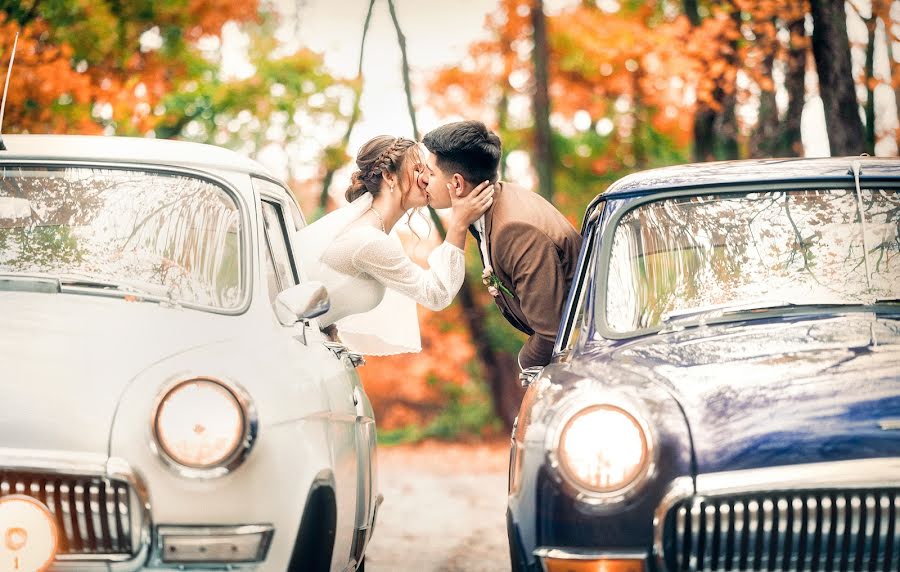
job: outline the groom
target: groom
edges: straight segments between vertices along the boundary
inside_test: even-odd
[[[500,138],[479,121],[462,121],[441,126],[425,135],[423,143],[427,149],[426,162],[429,171],[426,191],[434,208],[445,208],[451,206],[450,195],[463,196],[484,180],[496,181],[494,202],[482,218],[473,225],[472,232],[477,240],[485,269],[484,277],[500,311],[513,326],[530,336],[518,355],[521,369],[549,364],[568,291],[574,276],[582,237],[562,214],[538,194],[513,183],[497,181],[501,149]]]

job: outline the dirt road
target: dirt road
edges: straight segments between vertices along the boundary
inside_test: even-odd
[[[433,443],[415,446],[383,447],[379,449],[379,481],[385,500],[380,510],[374,536],[367,551],[366,572],[494,572],[510,570],[505,524],[508,446],[501,442],[485,445],[464,445]]]

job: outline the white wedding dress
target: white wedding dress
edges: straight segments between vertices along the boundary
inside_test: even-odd
[[[337,210],[299,231],[298,237],[304,269],[310,279],[321,281],[327,288],[331,304],[330,310],[319,318],[320,328],[335,324],[342,342],[351,350],[366,355],[385,355],[421,351],[421,343],[415,302],[433,310],[439,310],[449,306],[462,284],[465,274],[463,250],[445,241],[432,251],[428,259],[429,270],[418,266],[406,254],[396,234],[387,235],[377,228],[363,224],[353,224],[372,207],[372,195],[367,193],[350,204]]]

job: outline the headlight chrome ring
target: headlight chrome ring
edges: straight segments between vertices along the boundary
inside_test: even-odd
[[[166,385],[160,393],[152,410],[150,429],[151,434],[150,445],[154,453],[168,466],[182,476],[189,478],[214,478],[223,476],[231,472],[243,463],[256,441],[258,432],[258,416],[253,402],[248,393],[236,383],[206,376],[193,376],[179,379]]]
[[[631,405],[614,399],[585,401],[583,394],[563,408],[552,423],[555,428],[547,433],[546,448],[549,462],[559,480],[567,486],[578,500],[587,504],[602,506],[618,505],[632,496],[644,485],[655,472],[655,444],[653,435],[644,417]]]

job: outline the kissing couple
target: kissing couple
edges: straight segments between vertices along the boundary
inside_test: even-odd
[[[319,319],[321,328],[355,352],[371,356],[420,351],[421,346],[415,302],[436,311],[447,307],[460,289],[465,275],[464,251],[467,234],[471,233],[477,242],[484,268],[483,279],[504,317],[515,327],[529,336],[517,357],[521,369],[549,364],[568,291],[574,275],[582,236],[556,208],[538,194],[513,183],[497,180],[502,148],[500,138],[476,120],[446,124],[426,134],[421,143],[406,138],[381,135],[362,145],[346,196],[348,203],[298,232],[303,261],[310,278],[324,283],[331,301],[331,309]],[[445,241],[430,253],[427,270],[411,260],[392,230],[405,213],[427,206],[452,209]]]

